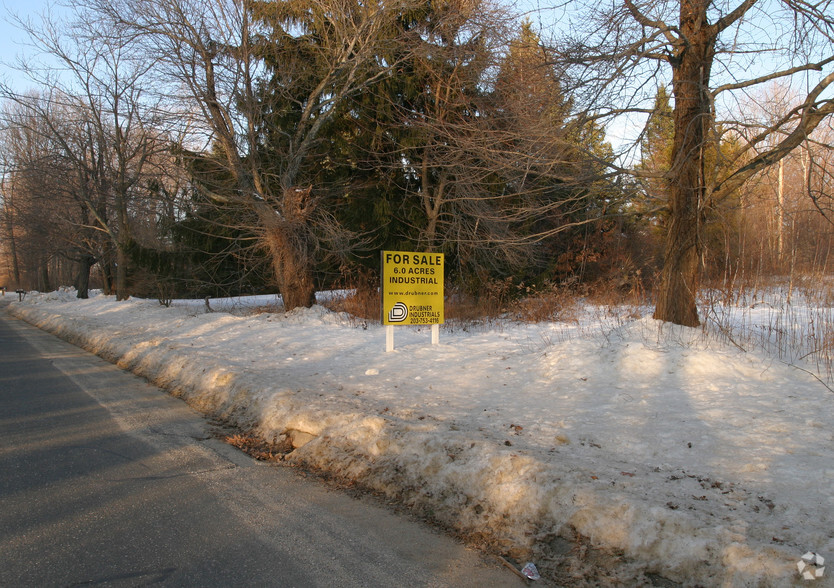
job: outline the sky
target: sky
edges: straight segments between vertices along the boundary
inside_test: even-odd
[[[13,21],[11,15],[15,14],[23,19],[30,18],[37,20],[47,9],[55,3],[50,0],[4,0],[0,6],[0,80],[11,85],[15,91],[23,91],[30,86],[25,77],[15,69],[14,64],[19,55],[32,55],[32,49],[26,46],[27,36]]]
[[[790,306],[779,290],[747,291],[730,307],[714,302],[710,312],[723,318],[723,327],[685,328],[653,321],[650,308],[577,305],[565,319],[530,324],[498,319],[481,324],[444,324],[435,346],[428,328],[396,327],[394,352],[386,352],[384,327],[318,306],[282,314],[277,297],[216,300],[176,301],[167,309],[154,300],[131,299],[123,303],[94,291],[90,300],[78,300],[71,289],[45,294],[30,293],[10,311],[151,380],[205,412],[224,417],[270,440],[293,439],[298,448],[286,457],[288,463],[320,469],[350,484],[360,484],[462,532],[486,535],[500,551],[534,563],[545,577],[561,579],[561,585],[658,585],[646,579],[653,573],[688,586],[798,586],[800,558],[811,551],[832,562],[834,549],[834,407],[830,377],[801,345],[813,345],[813,338],[791,330],[832,320],[832,308],[815,306],[811,292],[794,291]],[[570,547],[578,534],[591,544],[621,555],[609,560]]]
[[[55,0],[3,0],[0,6],[0,82],[8,84],[14,92],[23,92],[32,87],[31,82],[13,66],[18,55],[32,55],[32,48],[25,45],[27,37],[12,21],[10,14],[15,14],[24,19],[31,18],[37,21],[44,12],[55,7]],[[516,8],[520,10],[530,10],[530,17],[538,26],[545,26],[544,20],[552,17],[552,11],[540,9],[548,3],[541,0],[525,0],[516,4]],[[614,143],[620,143],[622,138],[618,136],[627,132],[624,128],[618,127],[612,131],[610,138]]]
[[[32,48],[26,46],[26,35],[11,20],[10,13],[15,14],[24,19],[31,18],[36,21],[46,12],[57,8],[55,0],[2,0],[0,11],[0,83],[7,84],[14,92],[23,92],[32,87],[32,83],[14,67],[16,57],[22,54],[31,56]],[[638,155],[636,139],[643,129],[645,117],[639,113],[620,117],[612,121],[607,128],[607,139],[617,152],[621,152],[621,163],[629,166]],[[545,0],[522,0],[514,3],[515,8],[520,11],[529,10],[528,16],[536,25],[546,30],[550,27],[549,22],[564,15],[561,10],[547,9],[555,3]],[[735,94],[723,94],[716,103],[728,111],[749,110],[749,104],[735,103]],[[757,67],[768,68],[762,63],[763,58],[760,54],[757,60],[761,62]],[[813,74],[814,84],[819,74]],[[755,97],[759,89],[752,92]],[[716,74],[712,80],[717,83]],[[827,96],[834,90],[828,90]],[[765,24],[766,28],[773,24]]]

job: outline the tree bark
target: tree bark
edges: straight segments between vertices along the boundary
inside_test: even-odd
[[[669,174],[670,184],[669,204],[670,220],[666,241],[666,252],[658,288],[654,318],[686,326],[700,325],[696,303],[700,274],[700,226],[706,194],[704,175],[704,151],[711,114],[709,90],[710,70],[713,62],[716,30],[707,24],[707,8],[710,0],[682,0],[680,14],[682,42],[676,53],[670,58],[673,72],[673,90],[675,98],[672,164]]]
[[[42,255],[39,260],[38,265],[38,291],[45,292],[51,291],[49,272],[49,260],[46,255]]]
[[[119,245],[116,248],[116,263],[115,286],[116,299],[120,301],[126,300],[129,298],[129,294],[127,290],[127,273],[128,257],[125,246]]]
[[[79,271],[75,281],[75,285],[78,299],[87,299],[89,296],[89,279],[92,266],[95,264],[96,260],[94,256],[89,254],[82,254],[79,263]]]
[[[12,265],[12,278],[16,287],[19,287],[21,282],[20,273],[20,266],[18,258],[14,225],[10,215],[12,214],[10,210],[4,209],[6,225],[6,233],[4,237],[8,246],[8,250]],[[5,206],[9,206],[8,201]]]
[[[100,265],[102,277],[102,287],[104,295],[114,295],[113,272],[112,270],[113,266],[112,254],[110,250],[105,246]]]
[[[297,245],[298,240],[304,238],[300,233],[306,228],[299,226],[290,227],[285,225],[268,232],[267,239],[272,259],[274,272],[283,301],[285,312],[301,307],[312,307],[315,303],[315,287],[310,267],[311,261]]]
[[[285,312],[300,307],[311,307],[316,303],[315,288],[312,270],[313,262],[309,224],[309,217],[313,209],[313,205],[310,199],[311,188],[303,189],[290,188],[284,191],[281,215],[267,206],[262,213],[262,222],[265,228],[264,238],[270,252],[274,273],[283,301]]]

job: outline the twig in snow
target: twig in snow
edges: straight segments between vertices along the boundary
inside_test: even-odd
[[[812,376],[830,391],[834,394],[834,389],[833,389],[821,379],[821,378],[811,371],[801,367],[794,364],[782,361],[782,363],[786,365],[794,368],[804,372]]]
[[[529,579],[523,574],[513,565],[502,556],[498,555],[497,557],[501,562],[503,564],[511,570],[517,575],[525,581],[529,581]]]

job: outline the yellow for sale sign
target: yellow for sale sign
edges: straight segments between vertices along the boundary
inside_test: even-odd
[[[389,251],[382,251],[382,282],[381,286],[382,308],[382,324],[387,325],[431,325],[444,323],[444,255],[437,253],[424,253]]]

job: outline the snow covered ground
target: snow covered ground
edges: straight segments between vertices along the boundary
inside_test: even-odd
[[[430,345],[430,329],[397,328],[394,352],[385,353],[385,328],[317,307],[288,313],[245,314],[244,307],[269,303],[262,299],[213,300],[208,313],[204,302],[177,301],[169,309],[152,300],[119,301],[99,294],[82,301],[68,291],[29,296],[9,306],[12,313],[143,375],[205,411],[224,415],[272,440],[286,434],[310,440],[289,457],[388,494],[465,533],[483,534],[507,553],[534,560],[541,570],[574,575],[575,584],[592,583],[597,572],[610,584],[647,585],[657,576],[694,586],[803,586],[796,564],[806,551],[834,557],[834,393],[801,364],[790,365],[759,349],[745,351],[704,329],[686,329],[588,307],[577,322],[528,324],[498,321],[479,327],[443,326],[439,345]],[[582,568],[579,545],[593,546],[611,557],[594,561],[606,571]],[[831,571],[812,585],[830,585]]]

